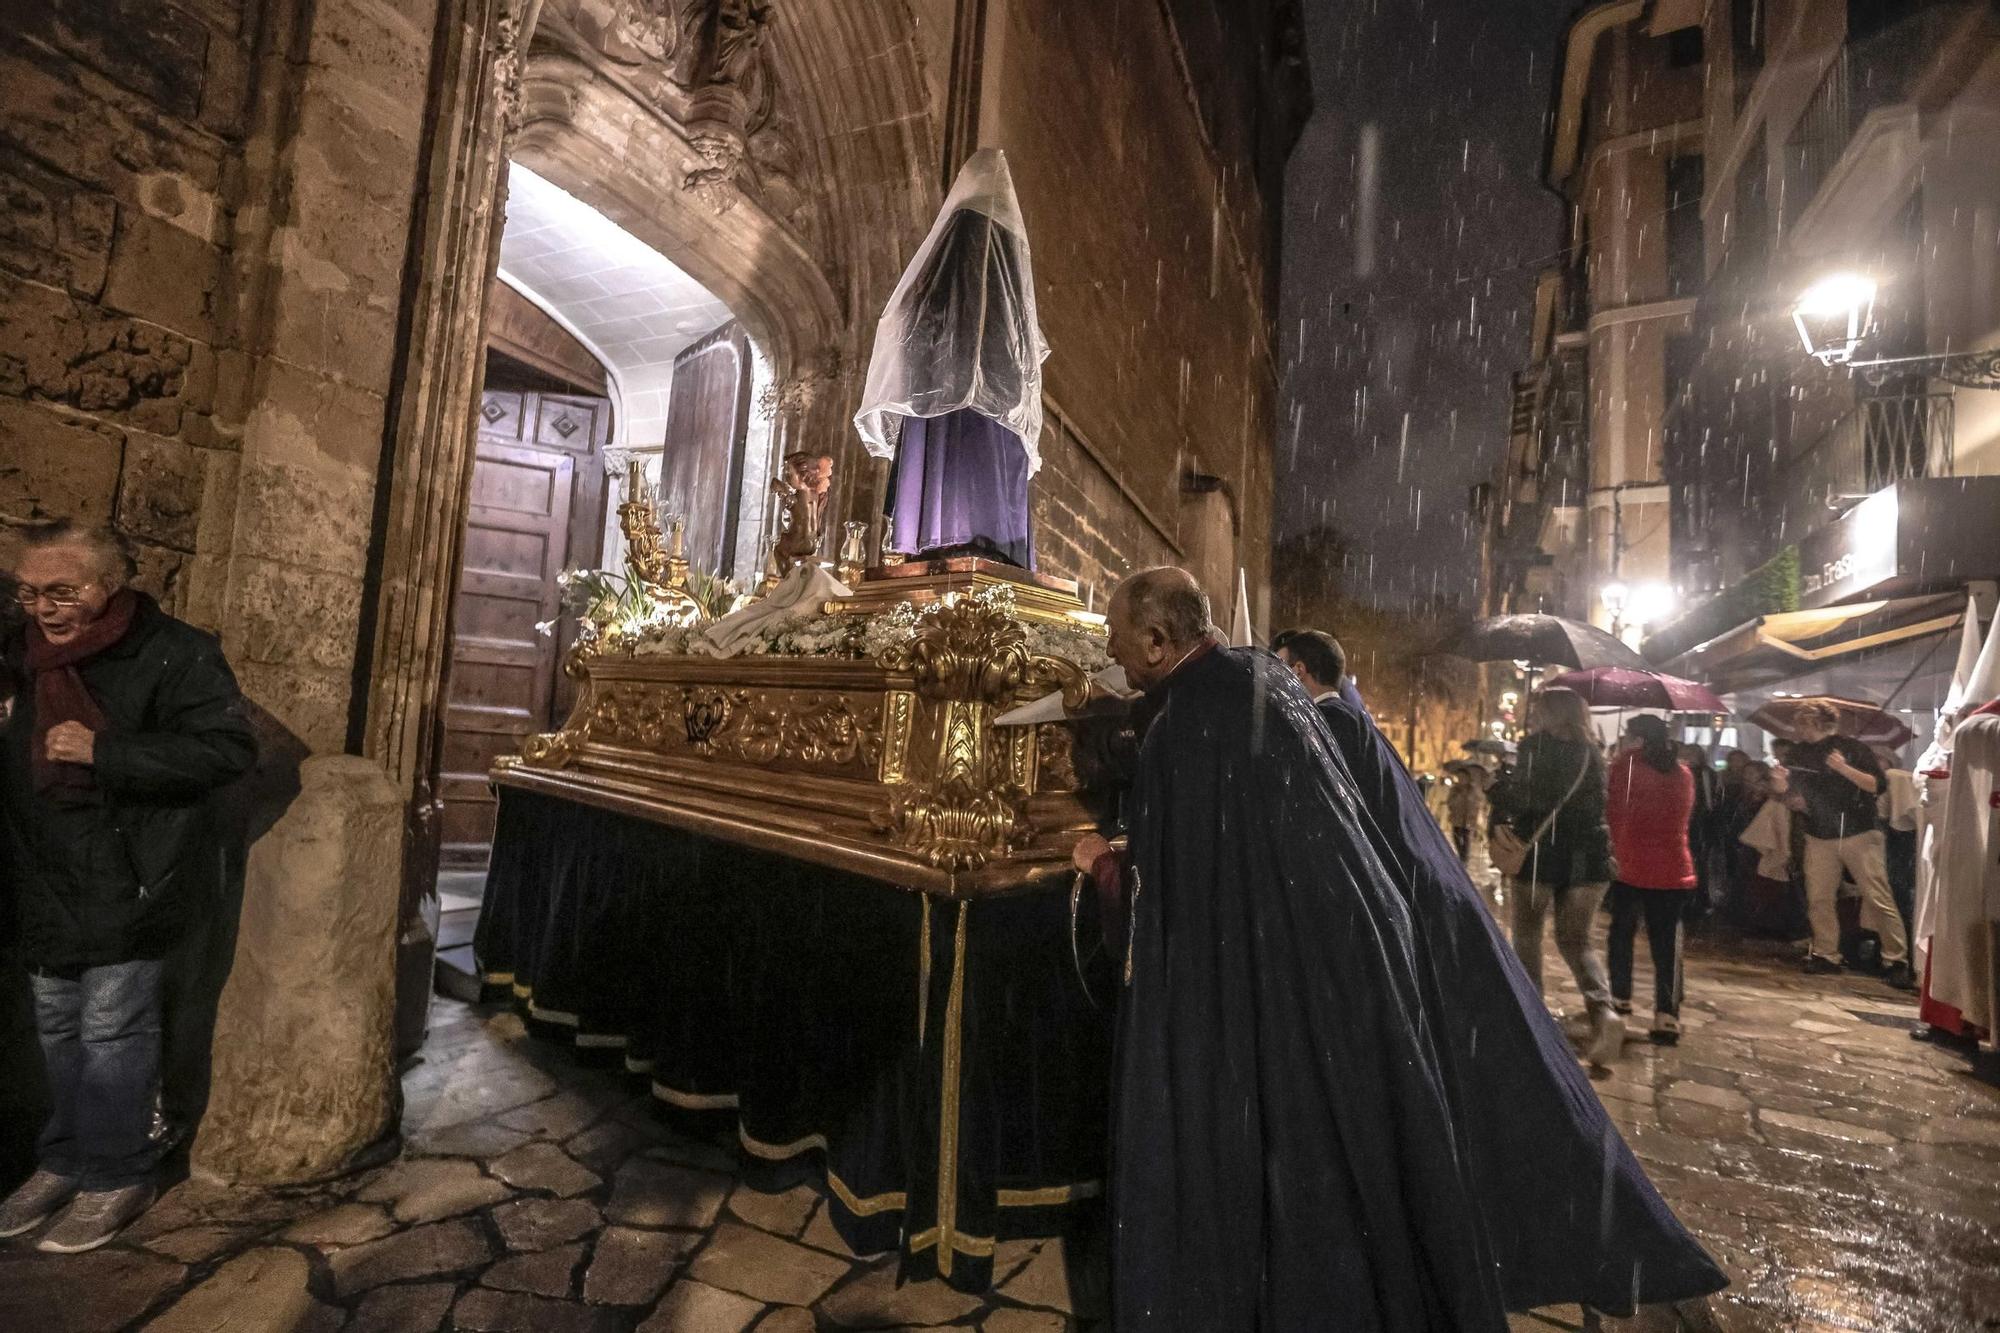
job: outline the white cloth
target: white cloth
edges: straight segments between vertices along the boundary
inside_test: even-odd
[[[797,565],[767,595],[713,622],[691,645],[691,650],[718,657],[733,656],[759,634],[788,620],[801,619],[818,612],[827,600],[851,596],[850,590],[823,567],[815,565]]]
[[[1779,799],[1768,799],[1741,834],[1739,841],[1759,853],[1758,874],[1767,879],[1786,881],[1791,877],[1791,861],[1790,810]]]
[[[893,418],[936,417],[968,407],[1007,427],[1023,442],[1031,477],[1041,466],[1038,449],[1043,417],[1041,364],[1050,351],[1039,324],[1026,227],[1003,151],[984,147],[967,159],[932,227],[902,275],[879,320],[855,425],[870,455],[893,459],[899,424]],[[980,247],[977,253],[966,253],[968,222]]]
[[[1918,845],[1911,939],[1914,966],[1921,975],[1928,957],[1933,918],[1935,914],[1937,874],[1940,860],[1942,828],[1950,782],[1939,769],[1919,773],[1915,779],[1919,802]]]
[[[1887,785],[1877,801],[1881,816],[1889,829],[1904,832],[1917,830],[1919,821],[1918,799],[1912,772],[1900,769],[1888,769],[1886,773]]]
[[[1254,632],[1251,623],[1246,571],[1240,566],[1235,590],[1229,644],[1233,647],[1256,647]]]
[[[995,725],[1011,726],[1060,721],[1070,716],[1063,707],[1062,691],[1057,691],[998,715],[994,720]],[[1114,664],[1093,674],[1092,681],[1110,693],[1122,696],[1132,694],[1123,666]]]
[[[1943,817],[1934,825],[1935,865],[1925,908],[1919,915],[1920,929],[1927,930],[1931,997],[1960,1011],[1968,1022],[1991,1031],[1995,1028],[1993,984],[1992,925],[2000,920],[2000,810],[1993,806],[2000,766],[2000,716],[1984,715],[1965,718],[1953,729],[1951,778],[1944,785]]]

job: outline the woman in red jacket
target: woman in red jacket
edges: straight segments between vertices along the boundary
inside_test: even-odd
[[[1613,1003],[1621,1014],[1631,1013],[1634,934],[1641,916],[1645,920],[1655,972],[1655,1006],[1650,1038],[1656,1044],[1673,1045],[1679,1037],[1678,1012],[1682,995],[1682,920],[1693,899],[1697,878],[1689,846],[1688,829],[1695,796],[1693,775],[1679,760],[1664,720],[1643,713],[1628,722],[1623,750],[1610,765],[1606,811],[1619,875],[1608,893],[1612,916],[1607,948]]]

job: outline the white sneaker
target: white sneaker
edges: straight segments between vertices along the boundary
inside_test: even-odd
[[[1596,1066],[1608,1066],[1621,1055],[1625,1034],[1624,1023],[1609,1003],[1591,1006],[1591,1033],[1585,1056],[1589,1063]]]
[[[44,1169],[39,1169],[0,1204],[0,1238],[18,1236],[34,1229],[68,1201],[77,1191],[76,1179],[60,1176]]]
[[[148,1182],[117,1189],[79,1192],[36,1246],[43,1252],[70,1254],[89,1251],[105,1244],[149,1208],[157,1196],[156,1188]]]

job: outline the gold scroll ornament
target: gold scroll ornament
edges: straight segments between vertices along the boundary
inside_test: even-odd
[[[992,719],[1024,694],[1062,690],[1067,707],[1080,708],[1088,691],[1088,676],[1076,663],[1031,654],[1022,624],[1001,608],[975,600],[961,599],[932,609],[913,638],[885,650],[878,661],[886,670],[911,672],[925,704],[910,734],[906,782],[892,788],[889,805],[876,825],[900,845],[923,856],[930,865],[948,871],[974,869],[1024,843],[1032,834],[1026,816],[1028,763],[1032,763],[1033,728],[1009,728],[999,736]]]

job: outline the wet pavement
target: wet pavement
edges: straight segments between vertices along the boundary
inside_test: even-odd
[[[439,1001],[424,1059],[406,1075],[408,1152],[398,1161],[331,1188],[272,1193],[181,1184],[114,1245],[88,1256],[45,1257],[19,1241],[0,1243],[0,1329],[86,1333],[136,1327],[178,1333],[406,1333],[447,1328],[494,1333],[824,1333],[844,1329],[927,1328],[1033,1333],[1096,1328],[1101,1312],[1102,1267],[1068,1260],[1060,1243],[1002,1245],[994,1292],[973,1299],[933,1283],[897,1289],[892,1261],[849,1255],[810,1188],[771,1196],[739,1186],[725,1148],[673,1135],[657,1122],[644,1092],[528,1036],[514,1014]],[[1594,1086],[1670,1201],[1727,1268],[1735,1286],[1712,1306],[1724,1330],[1882,1330],[1893,1333],[2000,1328],[2000,1090],[1971,1076],[1969,1056],[1910,1040],[1908,999],[1869,979],[1806,977],[1775,951],[1695,942],[1689,964],[1686,1033],[1677,1049],[1648,1045],[1641,1012],[1622,1061]],[[1572,1308],[1515,1317],[1516,1333],[1581,1329],[1583,1313]],[[1551,986],[1568,984],[1561,962],[1549,958]]]

